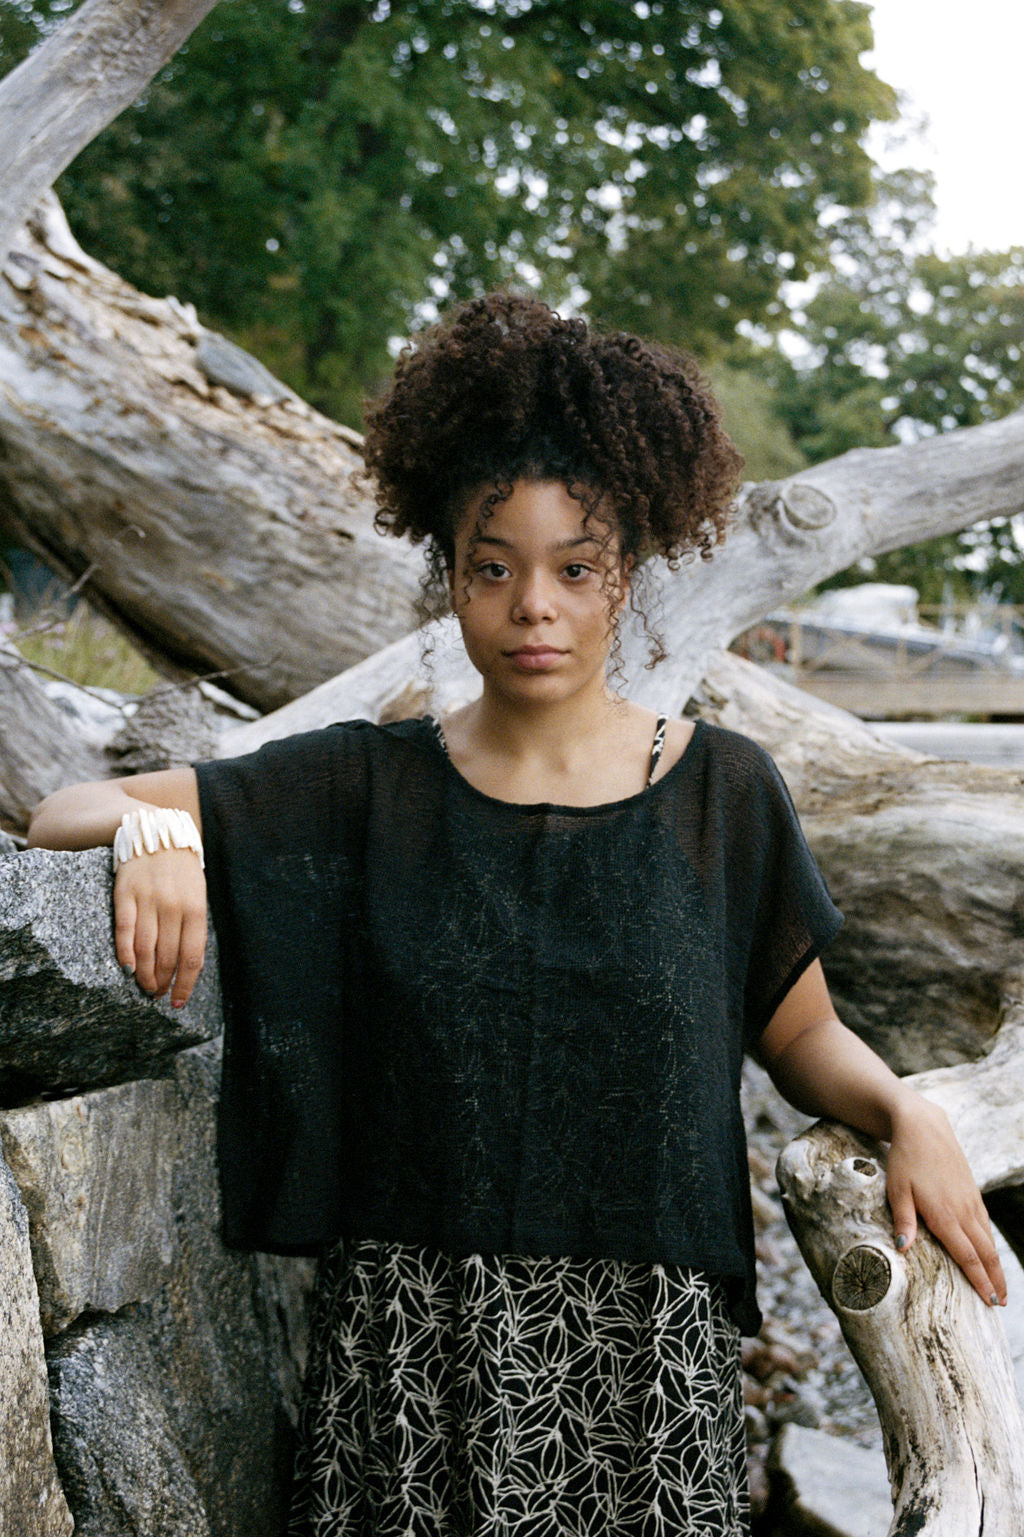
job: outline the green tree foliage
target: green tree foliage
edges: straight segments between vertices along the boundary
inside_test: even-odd
[[[795,443],[786,424],[780,419],[771,385],[751,371],[719,360],[709,370],[715,394],[722,408],[724,421],[731,437],[744,456],[744,478],[750,481],[781,479],[796,473],[808,464],[808,458]]]
[[[833,274],[805,305],[798,324],[806,352],[796,361],[775,349],[767,365],[776,404],[795,441],[813,463],[857,447],[886,446],[997,419],[1024,402],[1024,247],[1001,253],[972,250],[963,255],[941,256],[929,244],[934,212],[929,177],[906,170],[879,178],[876,200],[865,209],[851,212],[833,226]],[[982,588],[1001,592],[1008,601],[1024,602],[1024,569],[1018,531],[1007,520],[888,554],[870,566],[872,576],[913,584],[926,602],[938,602],[949,588],[965,596]],[[864,579],[863,568],[836,577],[837,583]]]
[[[870,162],[860,142],[870,121],[894,114],[894,94],[858,61],[871,40],[867,5],[853,0],[317,0],[223,0],[145,96],[79,157],[58,188],[85,246],[142,286],[190,297],[208,321],[233,332],[319,405],[352,419],[361,396],[388,368],[388,343],[433,301],[510,281],[535,287],[553,300],[583,299],[595,316],[712,354],[733,339],[740,321],[774,325],[784,316],[781,285],[810,272],[823,256],[822,212],[833,205],[856,206],[870,193]],[[70,8],[67,0],[0,0],[0,65],[21,55],[28,37]]]

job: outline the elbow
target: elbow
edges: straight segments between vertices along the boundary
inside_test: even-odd
[[[26,848],[46,847],[45,834],[46,808],[51,797],[47,797],[35,806],[30,813],[26,837]]]

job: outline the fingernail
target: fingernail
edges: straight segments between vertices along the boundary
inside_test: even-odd
[[[185,1000],[179,999],[172,999],[172,1007],[175,1009],[182,1009],[185,1005]]]
[[[996,1294],[992,1293],[989,1298],[989,1306],[997,1306],[999,1300]]]
[[[122,972],[125,977],[129,978],[134,976],[134,967],[128,963],[123,963],[121,967]]]
[[[899,1252],[903,1250],[907,1247],[908,1240],[906,1235],[900,1232],[895,1239],[895,1246]]]

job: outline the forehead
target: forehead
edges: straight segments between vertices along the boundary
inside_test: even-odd
[[[508,496],[496,496],[494,487],[482,488],[472,495],[457,528],[457,539],[474,542],[557,545],[580,541],[606,546],[618,531],[616,521],[610,510],[600,502],[598,495],[578,486],[570,488],[558,481],[515,481]]]

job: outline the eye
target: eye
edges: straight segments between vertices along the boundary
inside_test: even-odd
[[[593,568],[581,562],[571,562],[563,568],[563,575],[572,582],[580,581],[586,578],[592,571]]]
[[[487,581],[499,581],[508,575],[508,567],[502,563],[494,560],[488,560],[477,564],[474,568],[474,574],[481,576]]]

